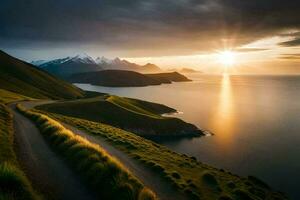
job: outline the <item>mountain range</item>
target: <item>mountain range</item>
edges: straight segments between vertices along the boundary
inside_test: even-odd
[[[89,72],[93,72],[105,70],[125,70],[134,71],[142,73],[157,73],[163,71],[159,67],[153,64],[149,63],[145,65],[139,65],[135,63],[132,63],[126,60],[122,60],[118,57],[114,59],[109,59],[103,56],[98,58],[94,59],[90,56],[86,54],[79,55],[73,57],[69,56],[70,57],[61,58],[47,61],[43,60],[32,61],[31,64],[39,67],[48,72],[63,78],[67,78],[74,74]]]

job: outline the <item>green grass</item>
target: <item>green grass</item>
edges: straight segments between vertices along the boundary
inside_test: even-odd
[[[0,200],[29,200],[40,199],[40,197],[36,194],[32,188],[30,183],[20,168],[17,161],[15,153],[13,147],[13,133],[12,120],[12,116],[8,109],[5,105],[0,103]]]
[[[69,99],[80,98],[84,96],[84,92],[71,84],[57,78],[56,78],[48,73],[37,68],[32,65],[12,57],[0,50],[0,88],[29,97],[35,98],[46,99]]]
[[[273,191],[259,180],[253,177],[245,178],[234,175],[229,172],[211,167],[196,160],[195,158],[180,154],[174,152],[165,147],[126,131],[104,124],[76,118],[50,113],[48,115],[85,131],[91,134],[99,136],[103,138],[108,142],[117,148],[125,152],[133,158],[139,161],[160,175],[177,189],[183,192],[192,199],[198,199],[213,200],[217,199],[221,200],[226,199],[240,200],[248,199],[259,200],[263,199],[268,200],[276,200],[287,199],[283,194]]]
[[[0,103],[0,149],[1,147],[0,156],[0,161],[2,162],[6,162],[8,161],[14,163],[12,164],[16,164],[16,159],[15,154],[13,148],[13,134],[12,119],[12,115],[8,109],[5,105]]]
[[[163,117],[159,114],[175,111],[173,109],[163,105],[132,99],[115,96],[105,95],[100,97],[81,100],[68,101],[38,106],[39,109],[49,112],[66,115],[73,117],[87,119],[96,122],[101,122],[107,124],[126,130],[130,131],[142,136],[158,136],[162,137],[179,136],[199,136],[202,132],[196,127],[177,118]]]
[[[22,106],[18,106],[19,111],[34,121],[42,134],[47,140],[53,149],[63,157],[74,171],[81,175],[84,180],[92,189],[98,193],[101,199],[121,200],[140,200],[147,199],[152,200],[156,199],[154,193],[147,188],[124,167],[120,162],[110,155],[98,145],[96,145],[79,136],[75,135],[70,131],[66,129],[59,123],[45,115],[30,111],[26,111]]]
[[[166,113],[176,112],[176,110],[163,105],[134,99],[116,96],[114,95],[110,95],[106,100],[120,107],[129,111],[129,112],[133,112],[138,114],[143,115],[150,117],[159,119],[163,119],[164,118],[160,115]]]
[[[0,103],[4,103],[5,104],[18,101],[29,100],[33,100],[33,99],[16,93],[12,92],[2,89],[0,89]]]

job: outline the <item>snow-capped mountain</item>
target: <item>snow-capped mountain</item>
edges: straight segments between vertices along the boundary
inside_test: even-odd
[[[145,65],[140,65],[130,62],[126,60],[122,60],[117,57],[114,59],[110,59],[103,56],[94,59],[90,56],[86,54],[79,54],[79,55],[56,59],[49,61],[36,61],[30,62],[33,64],[55,75],[57,75],[63,78],[67,78],[74,74],[80,73],[97,71],[106,70],[126,70],[139,72],[144,73],[154,73],[163,71],[157,66],[149,63]]]
[[[47,60],[35,60],[37,61],[33,61],[30,63],[36,66],[42,65],[43,64],[49,61]]]
[[[97,64],[111,64],[113,60],[107,58],[103,56],[101,57],[97,57],[95,60]]]
[[[81,63],[79,62],[86,64],[97,64],[93,58],[86,54],[79,54],[69,60],[70,61],[78,62]]]
[[[45,66],[55,64],[61,64],[69,60],[70,60],[71,57],[68,57],[64,58],[56,59],[41,63],[42,64],[37,64],[37,66]],[[35,63],[39,61],[33,61],[30,63],[36,65]]]
[[[43,69],[55,75],[59,76],[63,78],[66,78],[74,74],[87,72],[98,71],[103,70],[96,62],[94,59],[86,54],[81,54],[71,57],[72,56],[52,60],[39,65],[38,66]],[[32,64],[34,63],[33,61]]]
[[[38,66],[45,66],[53,64],[62,64],[68,62],[72,62],[88,64],[97,64],[95,60],[91,57],[86,54],[79,54],[73,57],[68,57],[56,59],[48,61],[46,60],[42,60],[32,61],[31,64]]]

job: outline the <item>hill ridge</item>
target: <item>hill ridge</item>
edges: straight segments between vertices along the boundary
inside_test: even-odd
[[[21,94],[28,97],[46,99],[68,99],[79,98],[84,96],[84,91],[74,86],[73,85],[55,77],[47,72],[38,68],[31,64],[11,56],[0,49],[0,88],[13,92]]]

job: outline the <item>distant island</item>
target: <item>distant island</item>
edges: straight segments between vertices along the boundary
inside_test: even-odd
[[[178,72],[183,73],[204,73],[201,71],[190,68],[183,68]]]
[[[150,74],[144,74],[132,71],[122,70],[104,70],[102,71],[92,72],[80,73],[72,75],[68,80],[74,83],[86,83],[94,85],[110,87],[139,87],[153,85],[169,84],[173,82],[187,82],[192,80],[177,72],[164,73]]]

